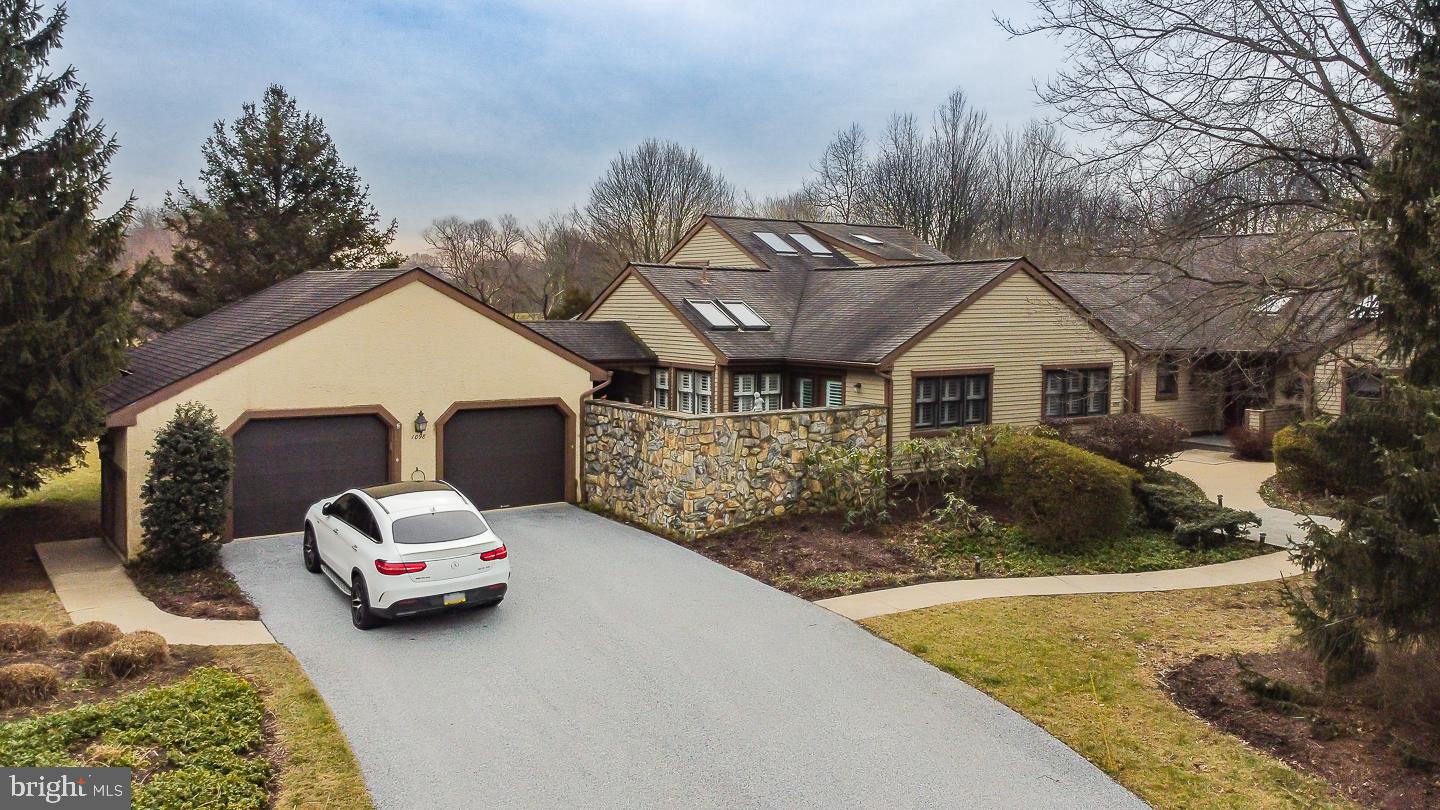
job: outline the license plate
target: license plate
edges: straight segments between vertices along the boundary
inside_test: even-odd
[[[446,606],[454,605],[464,603],[466,600],[466,595],[462,592],[457,592],[444,595],[443,600],[443,604]]]

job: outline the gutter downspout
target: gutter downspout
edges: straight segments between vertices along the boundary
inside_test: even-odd
[[[584,417],[585,403],[593,399],[595,394],[611,384],[614,372],[607,370],[607,376],[605,380],[583,393],[580,399],[581,411],[579,418],[580,436],[574,439],[580,443],[577,454],[581,463],[581,469],[578,474],[577,500],[581,503],[586,502],[586,480],[583,473],[584,465],[583,455]]]
[[[887,477],[892,480],[887,481],[887,485],[893,486],[893,372],[877,367],[876,372],[885,382],[886,440],[886,455]]]

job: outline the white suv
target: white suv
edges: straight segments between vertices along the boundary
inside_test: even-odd
[[[383,620],[461,606],[492,606],[501,603],[507,590],[510,568],[507,549],[467,498],[445,482],[410,482],[354,489],[312,505],[306,515],[303,544],[304,565],[312,573],[324,572],[338,588],[352,598],[352,621],[358,629],[371,629]]]

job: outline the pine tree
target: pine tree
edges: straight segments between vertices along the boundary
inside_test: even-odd
[[[48,475],[68,469],[103,428],[104,414],[97,391],[119,373],[131,334],[131,282],[117,277],[113,267],[122,250],[132,202],[108,217],[94,218],[109,180],[107,167],[118,146],[101,125],[89,122],[90,97],[70,66],[56,76],[44,72],[50,52],[59,45],[67,14],[62,6],[45,19],[33,0],[0,0],[0,355],[4,364],[0,379],[0,488],[14,495],[37,488]]]
[[[147,564],[162,570],[192,570],[216,562],[228,516],[227,491],[233,476],[233,454],[229,443],[220,431],[214,413],[201,403],[188,402],[177,406],[174,416],[157,432],[152,448],[146,452],[151,466],[141,490],[142,501],[141,520],[145,541],[143,557]]]
[[[205,166],[200,175],[198,193],[183,185],[165,198],[164,224],[180,238],[169,264],[152,263],[153,279],[142,298],[147,326],[166,330],[306,270],[354,267],[398,266],[401,257],[389,250],[398,226],[394,220],[384,227],[355,168],[344,165],[320,118],[301,111],[282,86],[269,86],[260,105],[245,103],[242,115],[227,128],[225,121],[218,121],[202,149]]]

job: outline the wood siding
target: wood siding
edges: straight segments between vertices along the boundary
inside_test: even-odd
[[[913,415],[911,373],[966,368],[993,367],[991,423],[1034,424],[1042,420],[1043,366],[1057,364],[1091,364],[1111,367],[1111,412],[1121,412],[1125,387],[1125,352],[1030,276],[1018,272],[966,308],[896,360],[893,372],[893,441],[907,440]]]
[[[1170,399],[1156,399],[1156,378],[1158,358],[1148,357],[1139,362],[1138,370],[1140,387],[1139,412],[1161,416],[1177,420],[1193,433],[1213,432],[1219,429],[1221,393],[1216,385],[1192,369],[1189,362],[1181,361],[1177,395]]]
[[[679,363],[711,367],[717,362],[713,352],[692,333],[684,322],[647,288],[639,278],[632,276],[625,279],[590,316],[588,320],[619,320],[625,322],[657,356],[659,365]]]
[[[723,267],[756,268],[758,264],[716,228],[707,222],[687,241],[680,248],[670,260],[671,263],[685,263],[702,264],[708,261],[712,266]]]
[[[1385,349],[1385,343],[1378,333],[1373,333],[1348,342],[1323,355],[1316,364],[1313,386],[1316,408],[1319,412],[1337,416],[1341,413],[1344,394],[1344,368],[1351,365],[1363,365],[1376,362]]]
[[[859,266],[873,266],[876,264],[873,261],[843,248],[837,247],[835,249],[848,260]]]
[[[846,403],[850,405],[859,405],[864,404],[885,405],[885,379],[873,372],[860,370],[851,370],[846,373],[845,383],[846,387]],[[856,384],[860,384],[860,389],[856,390]]]

